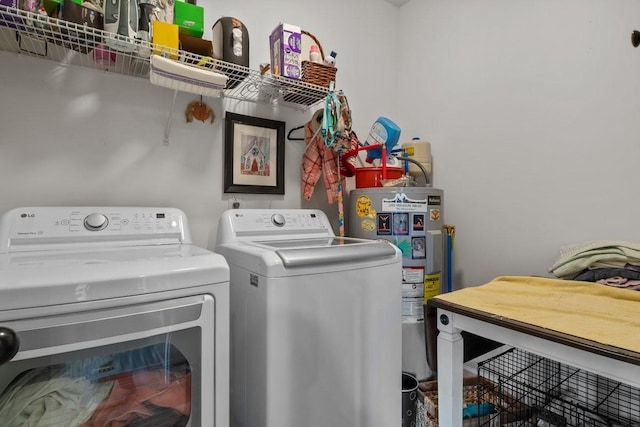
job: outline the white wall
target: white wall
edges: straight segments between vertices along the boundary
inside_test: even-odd
[[[363,137],[377,116],[386,115],[401,125],[403,140],[417,135],[432,142],[435,186],[445,190],[445,220],[456,225],[454,263],[455,287],[479,284],[501,274],[545,275],[562,245],[598,238],[639,239],[636,167],[640,153],[640,119],[640,53],[629,42],[631,30],[640,28],[640,3],[634,0],[603,1],[599,0],[414,0],[399,9],[381,0],[328,0],[316,7],[309,2],[244,0],[224,3],[205,0],[207,32],[219,16],[236,16],[246,24],[251,38],[251,67],[268,60],[267,35],[279,21],[297,23],[320,38],[326,50],[338,51],[338,81],[349,97],[356,131]],[[219,118],[214,125],[184,122],[183,109],[195,96],[179,94],[168,148],[161,142],[172,94],[170,90],[152,86],[144,80],[73,68],[0,52],[0,211],[26,205],[171,205],[187,211],[197,244],[205,245],[219,215],[228,205],[228,195],[222,194],[224,109],[288,122],[287,129],[303,124],[312,113],[207,98]],[[299,207],[299,174],[302,143],[286,141],[286,196],[242,196],[246,206]]]
[[[606,1],[598,0],[413,0],[400,9],[400,36],[403,42],[399,60],[399,116],[404,137],[417,135],[432,142],[436,186],[445,190],[445,221],[456,226],[454,257],[454,287],[481,284],[499,275],[546,275],[561,246],[593,239],[640,239],[637,173],[640,155],[640,52],[630,44],[631,30],[640,29],[640,2],[633,0]]]
[[[210,232],[215,232],[218,217],[228,206],[229,195],[223,193],[224,110],[287,122],[287,129],[304,124],[314,113],[227,100],[205,99],[218,115],[215,124],[184,121],[184,108],[198,96],[182,93],[178,96],[170,130],[170,144],[164,147],[162,140],[173,94],[172,90],[153,86],[145,80],[91,70],[64,67],[56,64],[0,51],[0,213],[15,207],[42,205],[103,205],[170,206],[183,209],[189,218],[195,243],[206,247]],[[210,28],[220,16],[234,16],[242,20],[250,32],[250,66],[257,70],[259,63],[268,62],[268,34],[281,21],[296,24],[317,35],[326,51],[338,51],[338,85],[345,90],[353,110],[355,130],[364,133],[379,114],[396,110],[394,61],[380,64],[378,53],[392,51],[400,10],[384,1],[350,0],[328,0],[316,5],[309,2],[247,0],[228,2],[201,0],[199,4],[205,7],[205,38],[211,38]],[[286,141],[286,196],[242,195],[241,204],[246,207],[300,207],[300,166],[304,143]]]

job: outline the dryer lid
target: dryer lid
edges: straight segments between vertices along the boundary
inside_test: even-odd
[[[229,279],[229,269],[225,259],[221,255],[190,245],[165,245],[156,247],[109,248],[80,251],[58,251],[24,252],[0,255],[0,310],[36,307],[100,300],[155,293],[227,283]]]
[[[0,310],[36,307],[147,294],[229,282],[229,266],[222,256],[192,245],[186,217],[182,211],[172,208],[79,207],[33,207],[10,210],[0,218]]]

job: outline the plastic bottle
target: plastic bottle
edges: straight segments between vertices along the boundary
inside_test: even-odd
[[[431,175],[432,169],[431,146],[430,142],[423,140],[418,137],[414,137],[411,141],[403,143],[401,146],[402,150],[402,155],[409,157],[421,163],[429,175]],[[420,186],[424,186],[428,184],[423,172],[417,165],[411,163],[409,166],[409,172],[416,180]],[[431,176],[429,176],[429,183],[431,179]]]
[[[403,166],[404,161],[398,160],[397,156],[401,156],[401,151],[403,151],[399,148],[395,148],[389,153],[387,153],[387,158],[386,165],[389,167],[396,167]]]
[[[320,54],[318,46],[314,44],[310,46],[309,56],[309,60],[312,62],[317,63],[322,63],[321,54]]]
[[[143,58],[149,58],[151,54],[151,50],[149,44],[151,41],[150,32],[150,28],[154,6],[150,3],[138,3],[139,11],[138,32],[137,30],[136,38],[141,41],[140,45],[138,48],[138,55]]]
[[[373,124],[367,137],[363,145],[366,146],[376,144],[384,144],[387,153],[390,153],[398,142],[401,131],[398,125],[386,117],[379,117]],[[374,159],[380,159],[382,155],[382,148],[375,148],[373,149],[367,150],[367,155],[365,161],[370,164],[372,163]]]
[[[327,65],[335,66],[335,63],[337,54],[335,51],[331,51],[330,55],[326,57],[325,58],[324,63]]]

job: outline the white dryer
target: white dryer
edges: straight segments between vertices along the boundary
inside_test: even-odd
[[[58,426],[139,425],[209,427],[227,427],[229,423],[229,268],[223,257],[192,245],[187,219],[182,211],[170,208],[80,207],[34,207],[11,210],[0,218],[0,420],[3,427],[18,425]]]
[[[336,237],[325,214],[318,210],[237,210],[226,211],[222,216],[218,227],[215,251],[225,256],[230,267],[231,311],[231,418],[233,427],[386,427],[398,425],[401,419],[401,350],[402,294],[401,255],[398,249],[386,241]]]

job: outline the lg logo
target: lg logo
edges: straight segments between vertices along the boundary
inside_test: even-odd
[[[35,217],[35,214],[31,213],[32,214],[26,213],[22,213],[21,216],[21,218],[31,218]]]

